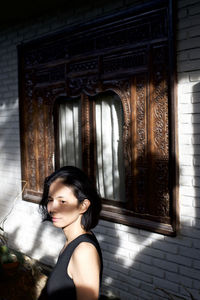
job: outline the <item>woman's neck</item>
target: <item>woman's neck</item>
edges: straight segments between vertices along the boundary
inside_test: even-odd
[[[82,227],[80,228],[72,228],[67,227],[63,228],[63,231],[66,237],[66,241],[67,240],[66,244],[68,244],[76,238],[81,235],[87,233]]]

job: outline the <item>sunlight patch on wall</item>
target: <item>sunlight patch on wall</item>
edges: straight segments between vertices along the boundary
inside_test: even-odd
[[[189,76],[187,72],[187,74],[181,74],[178,86],[178,108],[179,116],[178,114],[179,126],[178,130],[179,136],[179,158],[180,174],[179,181],[180,189],[179,187],[180,210],[180,218],[181,226],[194,226],[196,217],[196,197],[199,196],[197,178],[199,178],[197,165],[195,163],[195,158],[198,154],[198,143],[196,139],[200,130],[200,124],[198,115],[200,112],[200,108],[197,97],[199,97],[195,91],[196,83],[191,81]]]
[[[120,260],[122,264],[125,268],[133,267],[134,269],[134,264],[142,251],[148,247],[151,247],[152,243],[156,241],[163,240],[164,236],[159,234],[153,233],[146,231],[133,228],[128,227],[124,225],[120,225],[116,224],[117,226],[115,227],[120,227],[120,231],[117,231],[116,234],[119,240],[119,245],[117,249],[116,250],[115,258]]]

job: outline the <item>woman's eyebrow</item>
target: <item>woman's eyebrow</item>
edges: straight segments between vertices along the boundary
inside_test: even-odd
[[[62,198],[62,199],[66,197],[64,196],[61,195],[57,196],[54,198],[58,199]],[[54,199],[53,198],[53,197],[49,195],[48,198]]]

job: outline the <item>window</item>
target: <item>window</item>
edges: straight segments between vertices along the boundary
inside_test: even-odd
[[[28,182],[23,196],[24,200],[38,202],[41,196],[44,178],[56,168],[67,164],[79,166],[94,180],[103,198],[103,210],[101,215],[103,219],[170,235],[174,235],[177,227],[177,195],[176,130],[175,124],[176,110],[174,91],[174,76],[172,11],[172,0],[146,4],[111,16],[105,20],[101,19],[80,26],[71,28],[51,36],[30,42],[19,46],[20,105],[22,167],[22,178]]]
[[[72,165],[77,167],[82,168],[82,162],[81,131],[81,102],[80,98],[72,99],[68,99],[62,98],[55,102],[54,115],[55,142],[56,164],[56,168],[58,168],[67,165]]]
[[[120,98],[116,94],[107,92],[108,93],[102,93],[93,98],[95,109],[94,113],[95,119],[96,151],[96,174],[95,174],[97,186],[100,193],[103,198],[120,202],[125,202],[125,185],[124,170],[123,147],[123,110]]]

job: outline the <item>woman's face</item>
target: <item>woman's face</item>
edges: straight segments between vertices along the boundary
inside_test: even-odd
[[[61,179],[57,179],[50,185],[48,201],[47,209],[52,218],[52,221],[55,227],[62,228],[72,226],[76,224],[79,226],[81,223],[81,218],[83,213],[81,208],[81,204],[79,204],[78,200],[75,196],[71,188],[66,186],[62,183]]]

